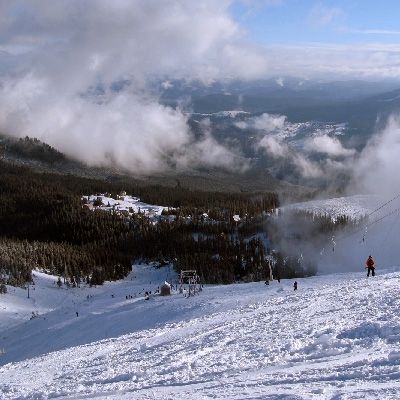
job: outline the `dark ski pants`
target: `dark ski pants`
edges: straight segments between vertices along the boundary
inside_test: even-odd
[[[375,268],[368,268],[367,277],[370,276],[370,272],[372,276],[375,276]]]

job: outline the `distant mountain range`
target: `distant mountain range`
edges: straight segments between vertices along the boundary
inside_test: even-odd
[[[400,109],[400,81],[383,81],[379,82],[355,81],[322,82],[292,78],[282,78],[261,81],[245,82],[216,83],[210,86],[199,85],[192,85],[181,81],[171,82],[169,88],[164,91],[161,100],[166,104],[177,106],[183,98],[188,99],[186,108],[195,113],[214,113],[233,110],[246,112],[254,114],[269,113],[283,114],[292,122],[316,121],[334,123],[347,123],[352,134],[343,139],[353,145],[361,148],[369,137],[379,126],[377,122],[386,120],[387,116]]]
[[[190,97],[192,101],[193,112],[214,112],[242,108],[249,112],[269,111],[265,107],[276,109],[304,101],[308,104],[324,103],[329,104],[333,102],[366,98],[390,91],[400,87],[400,81],[388,80],[377,82],[372,82],[357,80],[327,82],[287,77],[264,80],[249,81],[233,81],[225,83],[218,82],[208,85],[183,81],[169,81],[165,90],[161,85],[158,89],[162,91],[162,101],[173,105],[179,99]],[[219,97],[221,102],[214,103]],[[254,100],[262,100],[260,104]],[[223,105],[223,109],[218,107]]]

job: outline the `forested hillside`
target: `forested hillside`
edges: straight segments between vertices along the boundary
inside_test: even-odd
[[[105,280],[119,279],[127,274],[133,259],[140,257],[150,260],[162,260],[166,257],[172,259],[173,255],[180,256],[190,247],[186,242],[194,243],[190,233],[198,228],[198,222],[195,217],[190,223],[179,215],[187,214],[201,207],[210,211],[210,214],[228,220],[233,212],[247,212],[250,216],[260,213],[262,209],[277,207],[277,197],[273,194],[264,194],[256,197],[238,194],[232,195],[217,193],[194,192],[181,188],[174,189],[158,187],[126,187],[126,183],[109,182],[55,174],[43,174],[34,172],[30,169],[0,162],[0,187],[0,263],[3,279],[11,284],[20,285],[31,279],[31,268],[41,268],[59,275],[66,275],[72,284],[78,283],[83,279],[94,284],[101,283]],[[111,192],[116,193],[123,189],[129,190],[147,201],[173,207],[183,207],[175,212],[179,216],[174,224],[161,223],[153,227],[146,218],[139,215],[129,220],[101,211],[92,211],[82,206],[81,195],[89,193]],[[231,228],[225,222],[224,226],[206,228],[219,233]],[[214,280],[212,273],[209,280]]]
[[[268,214],[278,207],[278,197],[275,193],[235,194],[211,192],[193,191],[180,187],[145,186],[131,185],[126,181],[111,182],[66,175],[35,172],[28,168],[0,162],[0,269],[2,281],[14,285],[22,285],[31,279],[31,269],[38,268],[66,278],[73,285],[84,281],[91,284],[100,284],[106,280],[121,279],[130,271],[132,261],[155,261],[161,263],[173,263],[177,269],[196,269],[204,282],[230,283],[236,280],[262,280],[268,277],[271,260],[275,272],[282,277],[301,276],[314,273],[316,267],[312,263],[299,262],[298,257],[285,253],[285,249],[279,249],[281,235]],[[116,197],[123,189],[149,203],[165,206],[165,216],[156,223],[139,213],[128,217],[85,207],[82,195],[108,192]],[[322,218],[319,231],[335,229],[331,222]],[[278,248],[271,259],[271,246]],[[266,231],[273,242],[267,240]]]

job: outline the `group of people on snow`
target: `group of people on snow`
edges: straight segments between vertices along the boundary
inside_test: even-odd
[[[366,261],[366,265],[365,267],[367,270],[367,277],[371,276],[375,276],[375,262],[372,256],[370,254]],[[145,291],[144,296],[144,300],[149,300],[151,292],[152,291]],[[296,280],[293,284],[293,288],[296,292],[298,288],[298,284]],[[127,294],[126,299],[130,298],[134,298],[133,297],[132,295],[128,295]],[[264,283],[269,286],[269,281],[268,280]],[[279,283],[280,281],[280,277],[278,277],[277,279]],[[78,317],[79,316],[78,312],[76,312],[76,316]],[[157,294],[159,291],[159,287],[156,292]],[[86,297],[89,298],[89,295]],[[136,298],[136,294],[135,292],[135,296]],[[139,294],[142,293],[141,291]],[[114,297],[114,295],[111,296]]]
[[[375,276],[375,262],[372,256],[370,254],[366,261],[366,265],[365,267],[367,270],[367,277],[371,276]],[[296,280],[293,284],[293,288],[295,292],[298,288],[298,284]],[[269,285],[269,281],[265,281],[266,286],[267,285]],[[280,278],[278,278],[278,282],[280,282]]]

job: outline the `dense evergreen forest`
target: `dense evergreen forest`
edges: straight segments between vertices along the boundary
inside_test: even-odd
[[[32,269],[38,268],[63,277],[72,285],[78,285],[83,281],[93,285],[122,278],[129,273],[133,261],[166,263],[171,261],[178,270],[195,268],[205,283],[228,283],[238,280],[258,280],[267,278],[272,259],[273,271],[283,277],[302,276],[316,272],[312,264],[299,263],[297,258],[279,249],[270,257],[271,250],[265,240],[265,231],[277,245],[280,240],[279,229],[270,222],[269,212],[275,210],[278,205],[278,196],[274,193],[215,193],[188,190],[179,186],[172,188],[157,186],[140,186],[128,180],[96,180],[67,175],[35,172],[31,169],[0,161],[0,284],[22,285],[31,280]],[[140,198],[146,202],[172,208],[165,213],[174,215],[174,219],[163,219],[155,224],[142,214],[125,217],[100,210],[90,210],[83,205],[82,195],[108,192],[114,197],[123,190]],[[320,231],[336,229],[329,221],[321,220]],[[240,222],[234,220],[232,215],[240,215]]]
[[[5,138],[0,135],[2,139],[2,143],[0,143],[0,154],[6,151],[19,158],[28,159],[33,159],[52,164],[58,162],[65,162],[67,159],[64,154],[47,144],[42,142],[36,138],[32,138],[28,137],[16,139],[12,138]]]
[[[178,187],[174,189],[157,186],[138,187],[134,185],[130,187],[128,182],[110,182],[65,175],[38,173],[26,168],[0,161],[0,267],[3,281],[15,285],[22,285],[31,279],[32,268],[40,268],[55,274],[65,276],[74,285],[84,280],[93,284],[100,284],[104,281],[122,278],[129,272],[132,260],[139,259],[152,261],[165,259],[182,262],[183,253],[191,250],[196,242],[191,234],[196,231],[211,232],[208,241],[219,243],[222,239],[210,239],[233,228],[227,222],[233,213],[247,213],[254,216],[263,209],[271,209],[277,206],[277,197],[273,194],[248,195],[195,192]],[[81,196],[85,194],[107,192],[118,193],[123,189],[133,193],[148,202],[173,207],[182,207],[173,211],[177,215],[176,222],[153,225],[145,217],[138,215],[128,219],[99,210],[92,211],[83,206]],[[208,226],[196,218],[204,210],[219,219],[218,226]],[[203,277],[209,281],[223,281],[212,274]],[[193,215],[191,222],[185,217],[189,212]],[[201,248],[207,247],[205,240]]]

